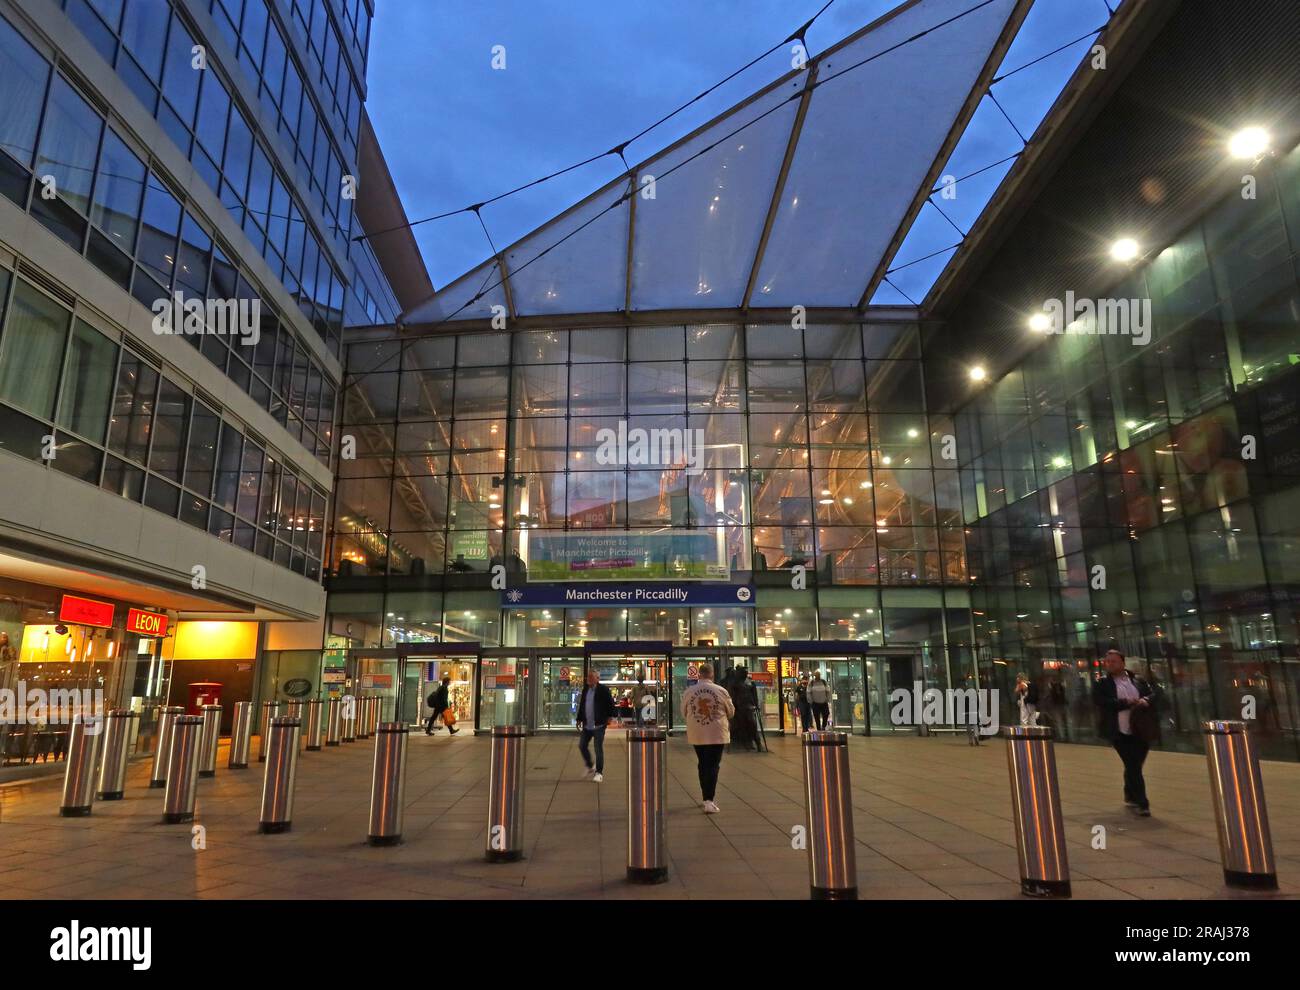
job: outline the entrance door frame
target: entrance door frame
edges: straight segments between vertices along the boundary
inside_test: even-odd
[[[839,657],[858,661],[864,691],[869,693],[870,687],[865,663],[870,659],[911,658],[915,667],[920,650],[911,646],[873,646],[865,642],[853,640],[818,640],[796,641],[785,640],[777,642],[778,682],[782,663],[787,660],[796,662],[800,659],[819,657],[834,658]],[[864,736],[872,736],[869,695],[863,720]],[[781,732],[786,733],[786,707],[783,699],[781,709]],[[916,734],[921,734],[919,726]]]
[[[481,662],[484,651],[479,641],[452,643],[401,643],[389,648],[348,649],[346,660],[346,672],[354,695],[360,691],[358,682],[360,660],[393,660],[397,661],[394,718],[403,710],[405,699],[407,666],[412,658],[423,661],[458,660],[472,663],[474,668],[472,691],[475,702],[474,734],[479,734],[481,678]]]

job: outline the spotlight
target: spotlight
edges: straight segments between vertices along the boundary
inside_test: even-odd
[[[1052,325],[1051,318],[1045,312],[1039,312],[1034,314],[1029,318],[1028,325],[1032,331],[1040,333],[1046,333],[1051,329]]]
[[[1115,241],[1110,250],[1111,258],[1119,262],[1129,262],[1135,260],[1140,252],[1140,248],[1136,240],[1126,237]]]
[[[1230,154],[1234,159],[1245,160],[1256,160],[1263,156],[1269,149],[1271,141],[1269,133],[1263,127],[1253,126],[1248,126],[1234,134],[1229,141],[1228,149]]]
[[[977,365],[970,368],[969,373],[970,378],[972,381],[979,382],[985,380],[986,376],[986,370],[981,366]]]

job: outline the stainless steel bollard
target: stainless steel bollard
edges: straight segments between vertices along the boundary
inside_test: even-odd
[[[293,700],[285,703],[285,709],[283,713],[287,716],[297,718],[301,720],[303,716],[303,702],[298,700]]]
[[[367,694],[363,700],[361,711],[361,718],[358,728],[358,738],[369,739],[374,735],[375,726],[376,696]]]
[[[301,725],[300,720],[289,716],[273,717],[269,730],[270,734],[259,820],[259,832],[271,834],[290,831],[291,825]]]
[[[341,719],[341,702],[338,696],[328,698],[326,705],[326,736],[325,743],[326,747],[340,746],[342,728]]]
[[[356,696],[344,695],[341,701],[342,742],[347,743],[356,741],[357,735],[357,721],[360,702]]]
[[[1022,893],[1028,896],[1064,898],[1072,896],[1068,860],[1053,743],[1053,729],[1043,726],[1004,726],[1001,733],[1007,739],[1007,751]]]
[[[228,762],[228,769],[247,769],[251,747],[251,732],[253,717],[253,703],[249,701],[235,702]]]
[[[150,788],[162,788],[166,784],[168,764],[171,750],[170,745],[171,732],[175,719],[185,713],[184,706],[161,706],[158,710],[157,732],[155,738],[156,748],[153,761],[150,782]]]
[[[258,750],[259,754],[258,758],[259,762],[265,762],[267,756],[269,729],[272,720],[280,714],[280,705],[278,701],[269,700],[262,702]]]
[[[856,900],[858,896],[856,869],[855,842],[847,733],[824,730],[812,730],[802,735],[803,765],[811,898],[815,900]]]
[[[305,747],[307,751],[318,751],[322,749],[323,725],[323,702],[319,699],[312,699],[306,702],[306,720]]]
[[[90,815],[94,798],[94,784],[100,737],[103,729],[103,718],[98,715],[79,714],[75,715],[70,731],[60,812],[62,817],[80,817]]]
[[[632,883],[651,884],[665,882],[668,875],[665,842],[666,770],[666,730],[658,727],[632,728],[627,733],[629,767],[628,774],[628,814],[627,879]]]
[[[99,775],[98,798],[102,800],[120,800],[124,795],[131,741],[134,735],[136,712],[129,709],[114,709],[108,713],[105,724]]]
[[[406,757],[409,728],[399,722],[385,722],[378,726],[376,734],[372,780],[368,841],[372,846],[393,845],[400,843],[403,828]]]
[[[1215,810],[1224,880],[1227,886],[1260,889],[1278,889],[1276,867],[1258,756],[1245,722],[1215,720],[1203,722],[1211,791]]]
[[[488,807],[485,857],[488,862],[508,862],[523,859],[524,807],[523,791],[526,742],[524,726],[498,725],[492,728]]]
[[[203,718],[199,716],[180,715],[175,718],[170,736],[170,752],[164,801],[163,824],[175,824],[193,821],[197,790],[197,771]]]
[[[200,739],[198,776],[205,777],[212,777],[216,775],[221,720],[223,712],[221,705],[204,705],[201,710],[203,725]]]

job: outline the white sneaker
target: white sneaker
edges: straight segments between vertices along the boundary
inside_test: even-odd
[[[712,800],[703,802],[703,809],[706,814],[715,814],[720,812],[720,809],[716,803]]]
[[[593,782],[599,783],[603,782],[603,774],[596,771],[591,778]]]

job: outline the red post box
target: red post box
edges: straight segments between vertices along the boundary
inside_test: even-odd
[[[222,682],[193,682],[188,685],[189,696],[186,711],[186,715],[200,715],[203,705],[221,705]]]

